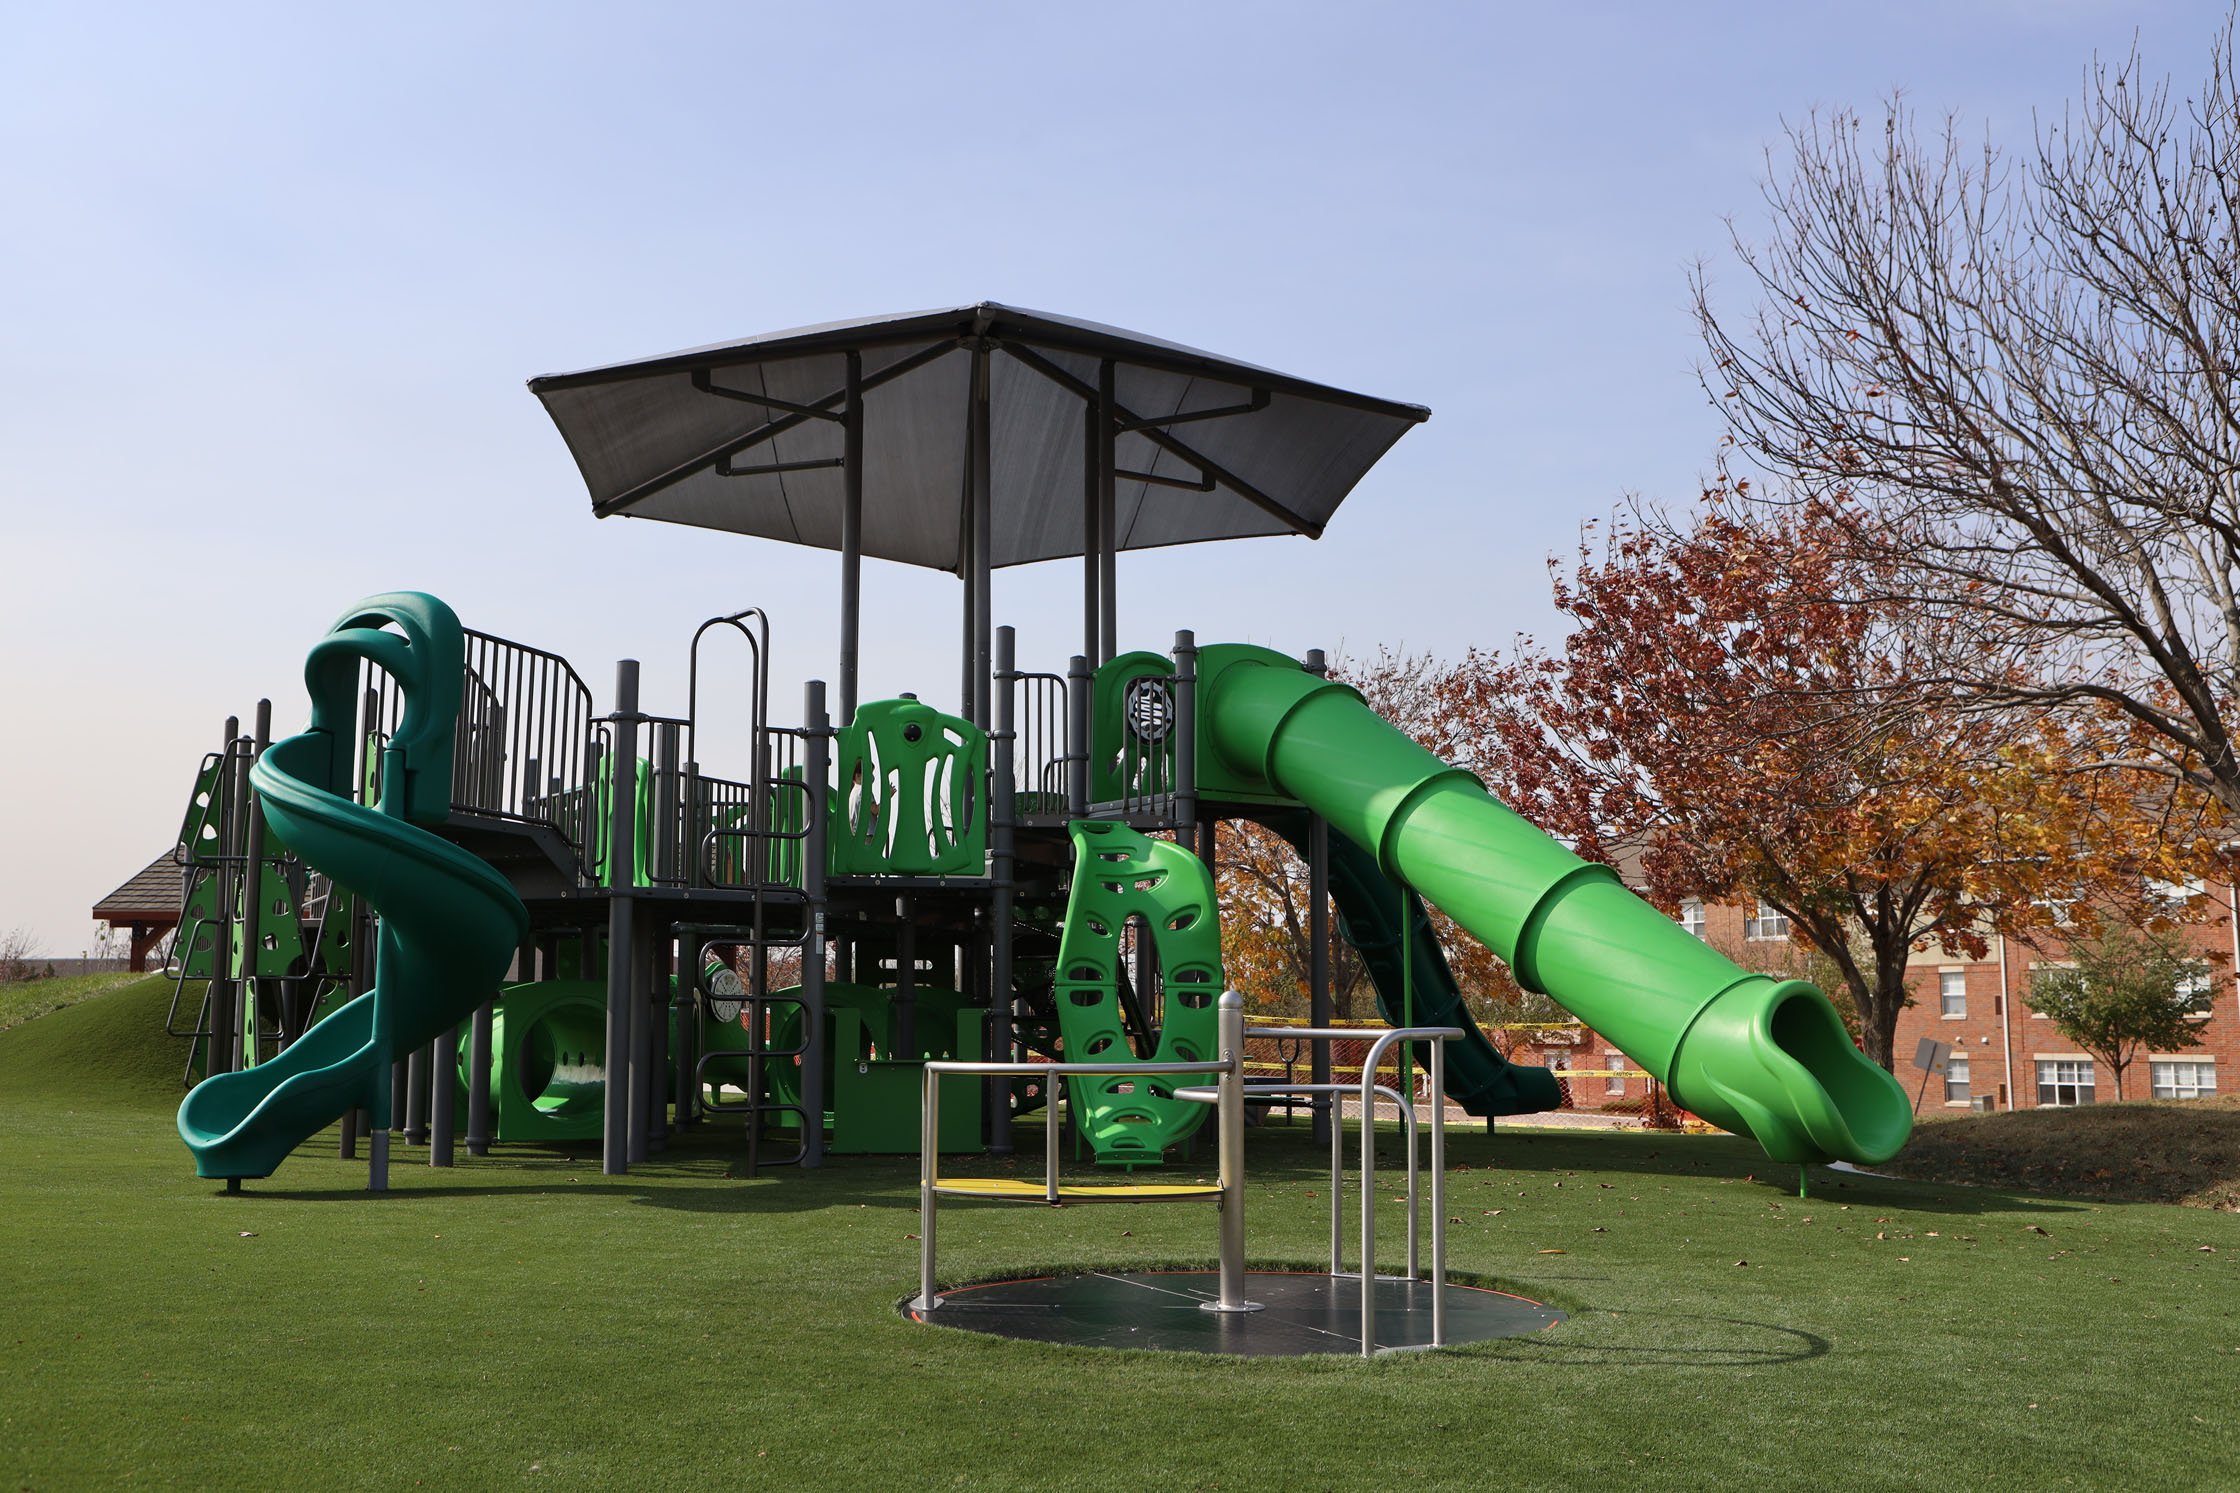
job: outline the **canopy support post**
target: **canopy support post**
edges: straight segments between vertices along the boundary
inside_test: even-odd
[[[1083,577],[1083,621],[1082,658],[1094,661],[1100,656],[1102,563],[1101,558],[1102,521],[1100,462],[1102,443],[1099,432],[1103,418],[1098,397],[1093,392],[1083,395],[1083,492],[1082,539]]]
[[[1116,403],[1116,363],[1109,358],[1101,361],[1095,419],[1097,450],[1098,514],[1097,564],[1098,570],[1099,641],[1094,660],[1100,666],[1111,661],[1117,654],[1116,589],[1116,435],[1113,419]]]
[[[841,525],[841,617],[840,622],[838,723],[844,726],[853,722],[858,701],[858,675],[860,644],[864,420],[862,404],[862,355],[853,348],[846,353],[846,384],[844,426],[844,495]]]
[[[985,731],[989,727],[992,674],[992,560],[993,556],[990,349],[984,337],[974,344],[971,396],[970,584],[968,588],[971,686],[967,719]]]

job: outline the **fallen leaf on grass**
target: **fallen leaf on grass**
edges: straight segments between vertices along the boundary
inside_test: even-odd
[[[1541,1255],[1563,1255],[1568,1253],[1568,1250],[1557,1248],[1546,1248],[1535,1252]]]

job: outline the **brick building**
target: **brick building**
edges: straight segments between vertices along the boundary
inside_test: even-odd
[[[2116,1099],[2113,1074],[2030,1008],[2028,997],[2034,970],[2063,961],[2065,951],[2057,937],[2040,938],[2039,945],[1993,936],[1986,957],[1976,961],[1936,947],[1914,953],[1908,972],[1913,1004],[1901,1013],[1896,1030],[1897,1075],[1924,1113],[2106,1102]],[[2218,1092],[2220,1071],[2228,1089],[2240,1083],[2240,927],[2236,927],[2234,886],[2200,882],[2168,889],[2196,920],[2182,925],[2178,936],[2199,958],[2199,1046],[2172,1052],[2141,1051],[2124,1075],[2124,1099],[2185,1099]],[[1763,905],[1747,908],[1691,901],[1682,905],[1680,923],[1747,969],[1804,977],[1807,951],[1789,941],[1787,921]],[[1910,1061],[1924,1037],[1952,1045],[1948,1070],[1925,1076]]]
[[[1930,1076],[1918,1108],[1925,1113],[1974,1107],[1998,1109],[2105,1102],[2116,1099],[2114,1075],[2029,1007],[2033,970],[2064,961],[2058,938],[2041,939],[2042,948],[2015,938],[1993,938],[1987,958],[1969,961],[1936,948],[1915,953],[1908,976],[1914,1004],[1901,1014],[1897,1030],[1900,1078],[1918,1091],[1922,1075],[1908,1063],[1921,1038],[1951,1043],[1954,1059],[1948,1072]],[[2168,889],[2200,920],[2182,925],[2177,936],[2201,961],[2195,991],[2200,1046],[2169,1052],[2142,1050],[2124,1074],[2124,1099],[2184,1099],[2218,1092],[2220,1072],[2227,1087],[2240,1082],[2240,989],[2234,974],[2240,939],[2234,918],[2235,888],[2227,884],[2198,882]]]

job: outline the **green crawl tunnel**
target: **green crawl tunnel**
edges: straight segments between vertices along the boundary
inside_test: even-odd
[[[1199,661],[1199,758],[1202,792],[1295,798],[1325,818],[1333,830],[1374,856],[1385,875],[1422,893],[1506,960],[1522,984],[1553,997],[1668,1085],[1677,1103],[1718,1125],[1754,1137],[1776,1160],[1879,1162],[1896,1153],[1911,1132],[1911,1103],[1895,1079],[1857,1050],[1827,999],[1813,985],[1743,971],[1627,890],[1608,867],[1586,862],[1490,796],[1466,771],[1447,765],[1370,711],[1353,689],[1309,674],[1285,655],[1243,644],[1201,649]]]
[[[506,1141],[551,1141],[593,1139],[601,1135],[605,1078],[605,985],[599,980],[556,980],[508,986],[501,994],[492,1022],[492,1087],[498,1140]],[[467,1061],[463,1050],[461,1073],[464,1082]]]

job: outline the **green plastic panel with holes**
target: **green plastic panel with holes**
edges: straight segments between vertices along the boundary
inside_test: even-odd
[[[980,728],[907,697],[863,704],[852,723],[837,734],[838,804],[830,829],[828,866],[836,875],[986,875],[988,737]]]
[[[1055,993],[1065,1061],[1207,1062],[1218,1056],[1217,1000],[1223,982],[1214,879],[1203,861],[1171,841],[1155,840],[1116,822],[1078,821],[1070,825],[1075,867],[1059,951]],[[1203,1122],[1211,1107],[1173,1098],[1171,1090],[1194,1079],[1077,1076],[1067,1081],[1075,1123],[1100,1164],[1130,1167],[1157,1165],[1168,1147],[1189,1137]],[[1136,1042],[1155,1028],[1157,1045],[1146,1056]]]

